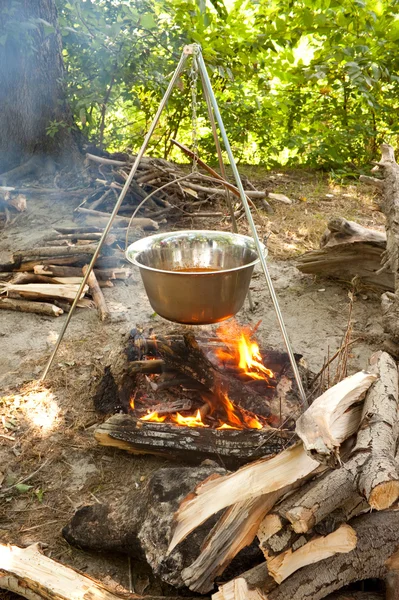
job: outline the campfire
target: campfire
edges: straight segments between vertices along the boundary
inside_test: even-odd
[[[101,444],[125,447],[127,443],[132,452],[146,452],[199,462],[205,458],[222,458],[232,468],[252,459],[282,450],[292,443],[295,417],[301,415],[302,407],[288,355],[280,351],[261,348],[256,338],[259,323],[254,327],[239,325],[237,321],[231,320],[210,328],[201,329],[194,335],[191,328],[180,327],[165,334],[135,329],[130,334],[120,360],[116,361],[107,369],[94,397],[95,408],[107,414],[115,413],[96,430],[96,438]],[[306,369],[301,367],[305,379]]]
[[[258,343],[254,340],[254,331],[247,327],[241,327],[234,321],[221,325],[215,330],[215,340],[202,342],[202,348],[209,363],[216,372],[225,375],[215,386],[214,392],[199,389],[192,402],[183,397],[181,410],[173,410],[178,402],[172,401],[166,402],[160,407],[147,408],[149,400],[147,393],[136,389],[130,401],[130,410],[139,416],[140,421],[162,423],[172,423],[178,426],[191,427],[207,427],[218,430],[233,429],[261,429],[269,427],[269,420],[262,415],[257,415],[237,404],[229,398],[228,383],[228,375],[243,383],[243,386],[256,382],[256,391],[263,394],[276,387],[276,379],[273,371],[264,365]],[[153,391],[169,386],[176,389],[179,379],[169,373],[164,364],[165,372],[160,374],[154,373],[147,376],[147,380]],[[151,360],[156,361],[158,346],[156,336],[153,336],[154,349],[144,356],[149,363],[146,367],[151,370]],[[190,391],[190,380],[180,383],[180,391],[184,394]],[[160,363],[154,363],[157,369]],[[265,410],[267,407],[267,400],[265,400]],[[140,413],[146,409],[145,415]]]

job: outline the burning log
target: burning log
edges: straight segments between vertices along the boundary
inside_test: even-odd
[[[230,466],[236,466],[261,457],[272,455],[284,449],[292,438],[292,432],[275,429],[211,429],[207,427],[200,426],[200,420],[195,423],[195,417],[191,417],[193,423],[200,427],[200,431],[195,427],[179,426],[172,423],[164,423],[165,416],[157,416],[160,422],[139,420],[131,415],[116,414],[111,417],[98,427],[95,432],[95,438],[101,445],[120,448],[134,454],[161,454],[170,458],[198,463],[205,459],[210,458],[217,460],[222,457],[224,463]]]
[[[0,588],[31,600],[68,600],[88,598],[99,600],[139,600],[143,597],[125,591],[116,593],[91,577],[85,575],[74,569],[49,558],[42,554],[39,544],[33,544],[26,548],[0,544]],[[167,600],[158,596],[145,596],[145,600]],[[168,597],[168,600],[179,600],[175,597]]]

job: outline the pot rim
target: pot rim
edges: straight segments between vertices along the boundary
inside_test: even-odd
[[[139,262],[136,257],[151,247],[151,241],[160,240],[164,237],[172,235],[188,234],[192,234],[196,233],[204,235],[210,234],[218,236],[223,236],[228,235],[234,238],[239,238],[244,241],[254,244],[253,251],[257,254],[257,250],[252,237],[236,233],[213,230],[179,230],[161,233],[146,237],[136,241],[129,245],[125,252],[125,256],[128,261],[142,269],[159,273],[183,276],[186,275],[194,275],[198,277],[204,277],[209,275],[222,274],[246,269],[254,266],[260,262],[259,256],[254,260],[244,265],[227,269],[222,269],[211,271],[202,272],[194,271],[174,271],[159,269],[145,265]],[[266,259],[268,252],[266,246],[260,242]]]

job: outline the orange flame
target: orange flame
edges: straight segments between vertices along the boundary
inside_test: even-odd
[[[152,412],[140,418],[140,420],[147,421],[162,423],[166,420],[166,415],[161,415],[161,416],[155,411]]]
[[[239,326],[237,322],[221,325],[216,332],[217,336],[223,343],[223,347],[217,348],[214,352],[218,360],[232,367],[238,372],[256,380],[263,380],[268,382],[270,378],[274,378],[274,373],[264,365],[258,344],[252,340],[253,330]],[[232,402],[224,390],[218,389],[212,394],[202,395],[210,408],[210,413],[213,417],[213,422],[219,422],[218,430],[235,429],[262,429],[265,425],[253,414],[243,410]],[[197,410],[195,415],[185,416],[179,413],[160,415],[155,411],[151,412],[140,418],[143,421],[162,423],[166,422],[188,427],[213,427],[203,422],[201,411]],[[131,408],[134,409],[134,396],[130,401]]]
[[[178,425],[182,425],[190,427],[208,427],[202,421],[200,410],[198,409],[195,417],[191,416],[183,417],[180,413],[176,413],[176,415],[172,417],[174,422],[178,424]]]
[[[216,357],[223,362],[227,362],[234,363],[242,373],[254,379],[263,380],[267,380],[274,377],[274,373],[271,370],[264,366],[261,354],[257,343],[251,340],[251,332],[246,328],[241,327],[235,322],[224,324],[219,327],[216,333],[219,338],[226,344],[226,348],[220,348],[215,350]]]

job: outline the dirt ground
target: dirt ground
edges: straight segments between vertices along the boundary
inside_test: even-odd
[[[92,398],[97,383],[113,352],[120,348],[122,336],[138,324],[166,329],[167,323],[154,314],[145,294],[139,275],[135,270],[133,278],[103,291],[114,312],[113,320],[106,324],[100,323],[95,310],[77,309],[48,377],[43,384],[38,381],[65,317],[53,318],[0,310],[0,541],[23,545],[39,541],[47,544],[47,554],[109,583],[129,587],[129,567],[127,558],[84,552],[71,547],[62,539],[61,530],[78,508],[86,504],[120,498],[143,485],[153,470],[166,463],[162,459],[151,457],[133,457],[117,450],[99,447],[93,438],[93,430],[102,417],[94,412]],[[302,275],[295,268],[294,259],[296,255],[316,247],[330,216],[343,216],[367,226],[382,228],[383,220],[380,214],[372,211],[372,197],[368,189],[356,184],[340,186],[321,173],[284,171],[265,173],[258,169],[248,167],[245,171],[258,188],[286,194],[294,201],[292,205],[273,203],[274,215],[268,215],[260,210],[256,218],[262,236],[268,236],[270,270],[294,351],[303,355],[310,369],[317,373],[328,355],[332,355],[340,346],[347,327],[350,283],[336,283]],[[5,262],[13,251],[32,247],[57,224],[73,225],[73,208],[80,202],[30,196],[27,210],[15,223],[0,233],[0,262]],[[353,338],[361,337],[352,347],[348,372],[367,367],[368,356],[381,345],[379,296],[371,289],[356,289],[353,311]],[[237,316],[239,322],[256,324],[261,319],[258,335],[260,345],[284,348],[262,272],[257,270],[250,285],[257,308],[251,313],[246,305]],[[135,592],[169,593],[168,587],[152,581],[149,589],[147,574],[133,562],[131,566],[133,586]],[[186,220],[167,225],[163,228],[229,229],[229,222],[211,218],[209,222]],[[240,220],[240,233],[248,233],[244,220]],[[0,590],[0,598],[12,598]]]

